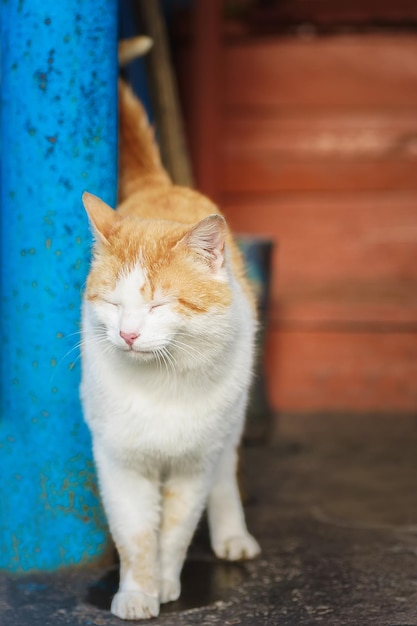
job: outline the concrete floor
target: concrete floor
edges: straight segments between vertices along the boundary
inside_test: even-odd
[[[276,446],[246,448],[243,461],[243,477],[249,526],[262,545],[263,555],[253,563],[231,564],[215,561],[208,547],[204,522],[192,546],[183,576],[183,594],[178,602],[163,607],[160,617],[152,622],[164,626],[210,626],[214,625],[273,626],[372,626],[417,626],[417,417],[338,417],[330,416],[288,417],[282,416]],[[118,625],[123,623],[108,612],[110,600],[117,584],[117,569],[62,572],[53,576],[37,575],[14,578],[6,574],[0,576],[0,625],[5,626],[57,626]]]

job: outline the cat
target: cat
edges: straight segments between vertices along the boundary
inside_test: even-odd
[[[236,477],[237,454],[252,375],[256,326],[256,305],[244,272],[243,261],[222,214],[208,198],[189,188],[174,186],[162,164],[159,151],[142,105],[126,83],[119,82],[120,117],[120,202],[116,211],[87,191],[82,198],[94,235],[93,257],[84,295],[82,317],[82,370],[81,395],[85,418],[92,434],[94,456],[104,508],[120,559],[120,586],[111,603],[111,612],[122,619],[141,619],[159,615],[160,604],[176,600],[180,594],[180,574],[190,542],[206,504],[212,549],[218,557],[232,561],[258,556],[260,546],[247,530]]]

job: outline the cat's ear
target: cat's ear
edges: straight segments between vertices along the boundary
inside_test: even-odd
[[[225,220],[221,215],[213,214],[205,218],[192,227],[182,239],[179,243],[185,245],[200,254],[205,260],[214,274],[218,273],[224,264],[225,256],[225,242],[227,233],[227,229]]]
[[[93,228],[94,233],[98,241],[107,242],[110,231],[114,226],[118,218],[114,210],[98,197],[87,192],[84,192],[82,198],[83,203]]]

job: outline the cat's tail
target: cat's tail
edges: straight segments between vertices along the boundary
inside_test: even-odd
[[[144,55],[152,48],[153,42],[152,38],[144,35],[120,40],[118,44],[118,57],[119,65],[123,66],[135,59]]]
[[[162,164],[159,150],[156,143],[153,130],[149,123],[147,115],[142,104],[136,97],[131,88],[120,78],[119,83],[119,201],[123,201],[128,196],[136,190],[151,183],[170,183],[170,178]]]

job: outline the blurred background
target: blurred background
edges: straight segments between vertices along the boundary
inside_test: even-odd
[[[266,346],[267,381],[271,406],[277,413],[413,413],[417,407],[417,4],[407,0],[343,1],[335,0],[172,0],[164,3],[196,185],[220,204],[235,232],[262,236],[274,240]]]
[[[207,560],[207,551],[190,557],[188,594],[163,623],[178,626],[181,610],[199,607],[214,622],[235,623],[238,613],[245,624],[312,624],[314,616],[331,624],[385,624],[416,624],[415,540],[417,512],[415,499],[417,410],[417,5],[415,0],[105,0],[75,3],[50,0],[1,3],[2,157],[1,214],[2,373],[0,431],[2,485],[0,512],[0,569],[9,572],[53,572],[73,565],[97,563],[98,568],[27,578],[25,582],[0,574],[2,624],[103,624],[117,580],[112,546],[99,498],[89,439],[78,401],[79,363],[77,351],[80,299],[88,265],[91,238],[79,197],[86,188],[116,205],[117,141],[116,115],[117,39],[148,33],[155,41],[150,53],[124,70],[144,101],[157,130],[164,161],[176,181],[196,186],[218,203],[254,265],[263,325],[251,434],[264,441],[279,432],[274,446],[245,446],[242,465],[248,486],[244,498],[250,524],[265,549],[263,558],[246,569],[250,586],[243,586],[232,565]],[[222,608],[213,600],[225,597],[226,580],[239,592]],[[184,624],[204,623],[195,612],[183,612]]]

